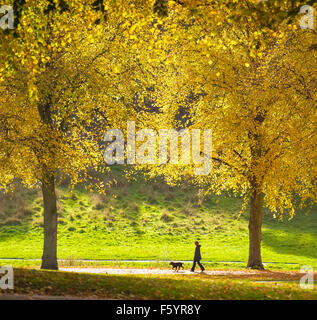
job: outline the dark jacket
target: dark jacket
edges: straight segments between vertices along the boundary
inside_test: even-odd
[[[200,249],[201,245],[196,245],[195,253],[194,258],[194,260],[201,260],[201,254]]]

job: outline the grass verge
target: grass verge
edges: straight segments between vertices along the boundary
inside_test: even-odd
[[[176,299],[185,300],[195,299],[210,300],[226,299],[231,300],[252,300],[256,299],[265,300],[278,299],[289,300],[317,300],[317,289],[300,289],[298,281],[294,282],[289,281],[299,279],[301,275],[296,272],[258,272],[247,280],[242,276],[233,275],[224,277],[204,275],[141,275],[106,275],[84,274],[55,271],[49,271],[14,268],[15,277],[14,290],[9,290],[4,293],[9,294],[36,295],[53,296],[68,296],[110,299],[163,299],[172,300]],[[256,281],[271,280],[265,283]]]

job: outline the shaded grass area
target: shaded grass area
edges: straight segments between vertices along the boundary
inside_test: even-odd
[[[197,240],[201,241],[203,260],[213,262],[206,267],[213,268],[243,268],[246,264],[248,253],[248,213],[238,217],[242,200],[229,195],[221,196],[211,195],[201,203],[196,190],[190,187],[169,187],[161,182],[152,182],[136,181],[128,184],[124,179],[119,177],[117,186],[106,196],[88,192],[80,185],[72,192],[66,184],[57,188],[59,221],[58,228],[58,257],[76,265],[75,259],[122,259],[153,260],[153,267],[166,267],[159,264],[156,260],[191,260],[193,256],[193,241]],[[285,215],[283,222],[276,219],[268,211],[264,211],[262,246],[263,261],[267,262],[266,267],[270,269],[293,269],[298,270],[300,265],[310,265],[317,268],[317,213],[316,208],[306,217],[304,211],[297,211],[296,216],[290,222]],[[0,195],[0,258],[41,258],[43,245],[43,206],[41,193],[37,190],[26,190],[18,187],[15,197],[11,200],[8,196]],[[219,261],[240,261],[237,263],[219,263]],[[298,263],[294,265],[286,264],[288,262]],[[10,263],[18,266],[20,262]],[[147,263],[141,266],[148,267]]]
[[[300,275],[298,273],[264,272],[260,272],[253,276],[251,281],[235,276],[223,278],[204,275],[144,275],[140,276],[136,275],[98,275],[73,273],[54,271],[30,270],[28,269],[14,268],[15,280],[15,289],[6,291],[7,294],[43,295],[90,297],[110,299],[184,299],[188,300],[193,299],[213,300],[220,299],[317,299],[317,289],[300,289],[298,282],[289,282],[279,283],[275,282],[261,283],[254,282],[257,280],[275,280],[292,279],[297,280]]]

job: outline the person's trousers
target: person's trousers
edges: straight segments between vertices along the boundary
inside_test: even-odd
[[[195,269],[196,263],[197,261],[197,263],[203,272],[205,270],[204,266],[200,263],[200,260],[196,260],[196,258],[193,262],[193,267],[192,265],[191,271],[194,271]]]

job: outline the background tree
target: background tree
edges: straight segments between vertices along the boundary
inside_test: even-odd
[[[249,221],[249,258],[247,267],[263,269],[261,250],[262,200],[277,215],[282,216],[286,209],[292,217],[296,206],[302,206],[316,202],[316,155],[314,146],[317,140],[316,131],[316,63],[316,51],[312,43],[316,43],[316,33],[312,30],[299,30],[298,17],[294,20],[287,10],[292,7],[293,1],[287,1],[275,6],[273,2],[260,3],[256,1],[229,2],[225,1],[201,2],[183,1],[185,2],[169,2],[169,14],[165,21],[165,32],[161,42],[163,47],[161,61],[170,63],[170,80],[156,89],[161,102],[161,113],[147,123],[157,124],[158,129],[163,122],[168,127],[207,128],[213,129],[213,169],[211,175],[193,177],[193,166],[179,166],[177,170],[171,165],[150,168],[152,172],[164,174],[171,181],[187,178],[192,180],[208,192],[213,191],[217,193],[229,190],[244,197],[244,207],[249,202],[250,206]],[[275,18],[274,11],[280,12],[280,16]],[[171,100],[177,96],[177,100]]]
[[[132,101],[135,94],[145,87],[142,83],[142,75],[137,66],[140,62],[139,51],[133,44],[135,37],[132,29],[142,29],[142,23],[147,25],[151,18],[143,12],[152,10],[150,6],[144,6],[144,2],[135,3],[125,2],[125,6],[105,3],[106,19],[104,13],[96,11],[90,1],[68,3],[67,8],[62,7],[59,1],[38,1],[37,3],[27,2],[20,12],[19,23],[14,34],[8,35],[8,44],[2,58],[7,59],[1,84],[1,118],[6,125],[1,128],[1,160],[8,162],[7,174],[2,181],[5,185],[11,177],[20,178],[28,187],[41,183],[44,206],[44,248],[42,260],[42,269],[57,269],[57,213],[55,187],[58,178],[70,177],[72,186],[88,178],[88,169],[102,169],[103,155],[101,144],[105,132],[109,127],[121,128],[128,117],[133,117]],[[100,180],[100,189],[104,187]],[[12,108],[8,109],[8,101]]]

